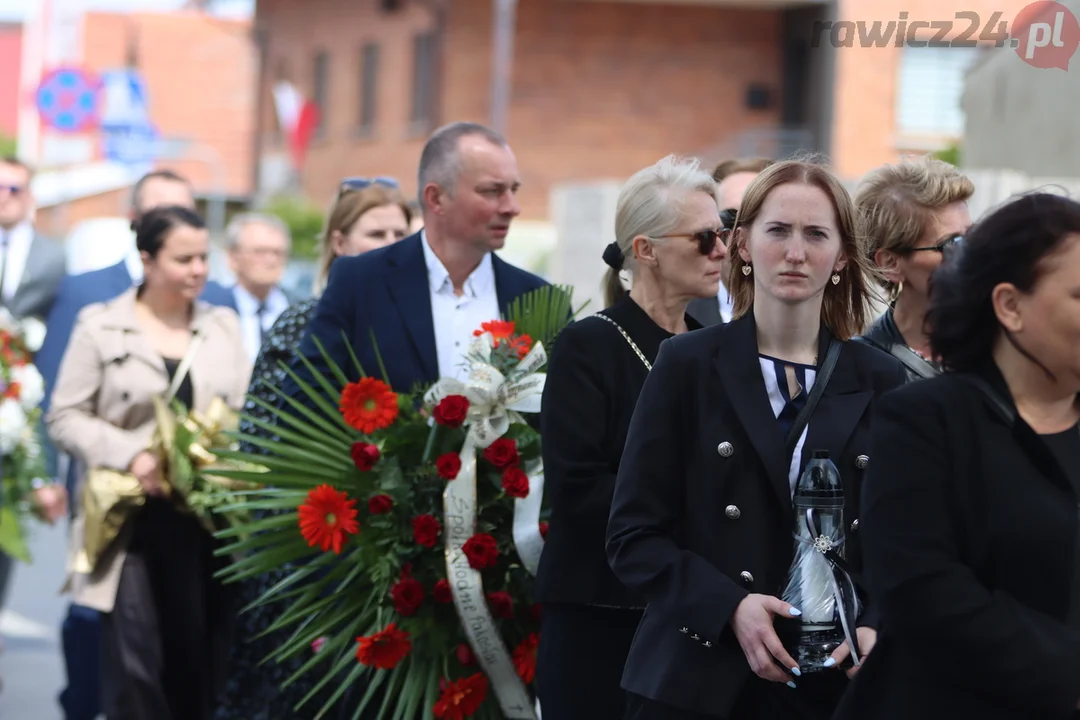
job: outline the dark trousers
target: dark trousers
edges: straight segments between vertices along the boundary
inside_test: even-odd
[[[60,702],[66,720],[95,720],[100,713],[101,701],[101,630],[100,613],[89,607],[71,604],[62,626],[62,644],[68,684],[60,694]]]
[[[214,541],[193,516],[183,514],[165,500],[150,499],[136,517],[113,612],[102,615],[104,701],[107,720],[210,720],[225,673],[224,663],[230,642],[232,608],[225,588],[211,577],[221,562],[213,557]]]
[[[754,676],[748,680],[732,711],[724,720],[829,720],[835,711],[848,680],[842,670],[805,675],[795,680],[798,688],[792,689],[785,684],[766,681]],[[714,720],[723,716],[702,714],[680,709],[628,693],[628,708],[624,720]]]
[[[536,687],[543,717],[558,720],[615,720],[624,717],[626,693],[621,687],[621,679],[626,660],[643,611],[555,603],[543,605],[537,661]]]

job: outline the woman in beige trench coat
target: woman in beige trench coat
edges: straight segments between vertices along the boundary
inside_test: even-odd
[[[69,586],[75,602],[102,611],[103,701],[108,720],[209,720],[222,674],[233,610],[222,586],[212,577],[220,561],[213,556],[214,542],[195,517],[179,510],[164,494],[157,458],[148,451],[155,427],[153,397],[163,397],[176,379],[176,400],[203,412],[216,397],[238,410],[248,385],[250,370],[235,312],[196,301],[207,278],[208,234],[200,217],[188,209],[172,207],[153,210],[141,221],[136,241],[145,266],[144,284],[111,301],[87,307],[81,314],[61,366],[47,420],[49,436],[61,448],[78,458],[84,468],[107,468],[134,473],[147,496],[146,504],[135,513],[89,575],[69,569]],[[82,544],[82,518],[77,514],[73,532],[73,555]]]

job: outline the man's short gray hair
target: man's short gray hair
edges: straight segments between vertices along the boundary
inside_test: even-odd
[[[285,222],[275,215],[255,212],[237,214],[229,223],[226,229],[226,248],[230,250],[235,249],[238,245],[243,231],[248,225],[259,224],[268,226],[278,231],[286,238],[288,245],[291,249],[291,233]]]
[[[507,141],[501,134],[482,124],[470,122],[454,122],[437,129],[430,137],[424,147],[420,158],[418,178],[418,197],[421,207],[424,206],[423,193],[426,185],[433,183],[441,187],[451,194],[462,171],[459,143],[462,138],[469,136],[480,136],[498,147],[508,147]]]

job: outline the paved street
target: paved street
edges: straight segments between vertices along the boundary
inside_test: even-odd
[[[5,648],[0,657],[0,675],[3,685],[0,695],[0,720],[62,720],[56,698],[64,679],[59,637],[61,623],[67,600],[57,592],[62,585],[67,524],[59,523],[55,528],[35,525],[31,547],[34,558],[34,565],[17,564],[6,608],[0,615],[0,630]]]

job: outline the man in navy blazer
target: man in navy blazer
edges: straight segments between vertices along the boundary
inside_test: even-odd
[[[463,378],[463,360],[474,332],[484,322],[501,318],[514,298],[548,284],[543,279],[504,262],[492,252],[503,247],[511,222],[521,211],[515,196],[520,185],[516,161],[506,141],[494,131],[474,123],[453,123],[434,132],[421,154],[419,182],[425,229],[399,242],[355,257],[339,258],[332,265],[329,280],[300,346],[300,354],[325,374],[327,367],[315,342],[316,337],[333,360],[349,374],[354,376],[349,344],[367,374],[380,376],[373,335],[392,387],[403,392],[446,376]],[[287,396],[302,399],[298,385],[289,379],[283,389]],[[312,378],[298,357],[292,367],[303,380]]]
[[[55,301],[46,322],[47,332],[42,346],[35,357],[35,363],[44,380],[45,392],[42,408],[47,411],[62,359],[81,310],[89,305],[113,299],[142,281],[143,272],[140,256],[133,246],[127,257],[115,265],[81,274],[65,276],[60,284]],[[68,684],[59,697],[67,720],[92,720],[100,714],[100,627],[98,613],[89,608],[71,604],[61,630]],[[170,205],[180,205],[194,209],[195,203],[191,184],[185,179],[167,169],[146,174],[134,185],[132,200],[132,228],[137,227],[138,219],[150,209]],[[50,472],[55,476],[65,475],[70,500],[69,507],[73,513],[78,503],[76,492],[77,471],[73,463],[62,473],[55,448],[46,447]],[[201,299],[213,304],[235,308],[232,292],[217,283],[208,282]]]

